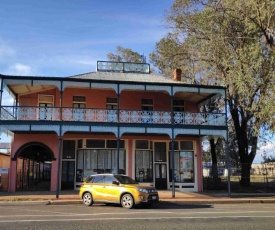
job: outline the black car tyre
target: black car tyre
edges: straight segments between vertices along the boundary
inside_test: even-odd
[[[124,194],[121,199],[121,203],[122,207],[130,209],[134,207],[134,200],[131,194]]]
[[[87,192],[85,193],[84,193],[83,197],[83,201],[84,205],[89,206],[91,206],[93,203],[93,199],[91,193]]]

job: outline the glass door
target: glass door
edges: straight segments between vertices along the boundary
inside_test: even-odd
[[[167,165],[162,163],[156,163],[155,166],[155,185],[156,189],[162,190],[166,190],[167,188]]]

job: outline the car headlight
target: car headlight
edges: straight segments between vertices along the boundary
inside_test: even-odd
[[[149,193],[148,189],[138,188],[136,188],[137,191],[145,193]]]

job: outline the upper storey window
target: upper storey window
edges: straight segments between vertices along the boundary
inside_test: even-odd
[[[117,98],[106,98],[106,108],[109,109],[114,109],[112,110],[117,109],[118,109],[118,102]]]
[[[173,100],[173,111],[177,111],[182,112],[184,111],[184,100]]]
[[[152,111],[153,109],[153,99],[141,99],[141,110],[143,110]]]
[[[86,100],[85,96],[73,96],[73,108],[85,108],[86,106]]]

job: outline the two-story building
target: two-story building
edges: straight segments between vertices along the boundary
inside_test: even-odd
[[[0,101],[1,132],[7,131],[13,133],[13,138],[11,148],[11,158],[9,191],[37,189],[40,184],[48,181],[48,185],[44,189],[57,192],[57,197],[60,189],[77,189],[87,175],[102,173],[121,173],[129,175],[141,183],[147,183],[153,185],[158,189],[167,189],[187,191],[202,191],[202,157],[201,136],[212,135],[227,137],[227,130],[226,107],[223,113],[201,113],[199,108],[214,98],[225,97],[225,88],[221,86],[211,86],[184,84],[181,81],[181,70],[174,71],[174,79],[150,73],[150,64],[105,62],[99,61],[97,65],[97,71],[68,77],[7,76],[0,75],[1,88]],[[14,106],[6,105],[2,98],[5,89],[14,97]]]

